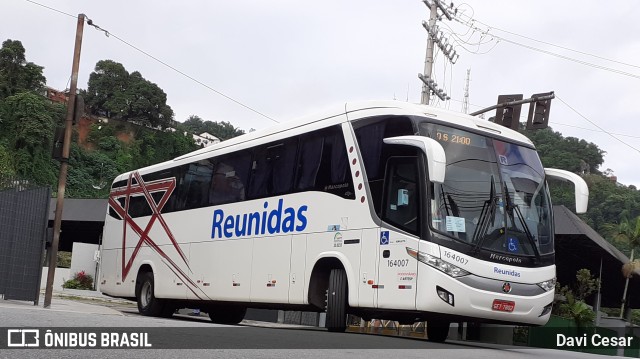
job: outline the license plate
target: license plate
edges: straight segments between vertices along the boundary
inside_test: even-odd
[[[497,300],[497,299],[493,301],[492,309],[498,311],[508,312],[512,312],[513,311],[515,307],[515,301]]]

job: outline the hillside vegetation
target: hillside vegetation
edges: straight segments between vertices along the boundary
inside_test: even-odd
[[[166,102],[166,93],[155,84],[143,78],[139,72],[128,73],[123,65],[110,60],[103,60],[98,62],[90,75],[86,90],[78,91],[84,96],[88,114],[75,128],[71,143],[66,192],[68,198],[107,198],[110,184],[117,174],[171,159],[194,150],[198,148],[191,135],[185,135],[185,131],[192,133],[207,132],[224,140],[245,133],[226,122],[203,121],[197,116],[191,116],[187,127],[173,120],[173,112]],[[49,185],[56,191],[60,163],[52,159],[53,138],[56,128],[63,127],[66,114],[66,106],[51,101],[45,96],[46,80],[42,73],[43,67],[27,61],[24,48],[20,41],[5,40],[0,51],[0,178],[18,177],[38,184]],[[170,126],[176,131],[165,131]]]

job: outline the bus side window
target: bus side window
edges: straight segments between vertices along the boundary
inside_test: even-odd
[[[418,179],[418,170],[416,157],[390,157],[387,163],[385,182],[385,194],[384,207],[382,211],[382,216],[384,220],[393,225],[410,233],[418,235],[420,231],[420,201]]]
[[[300,151],[298,163],[298,174],[297,183],[295,187],[298,190],[306,190],[315,188],[316,180],[320,166],[324,142],[324,137],[315,135],[317,136],[304,136],[300,142]]]
[[[412,135],[416,133],[411,121],[408,117],[400,116],[383,116],[381,117],[365,118],[354,123],[354,130],[367,177],[369,188],[376,213],[380,216],[382,212],[383,192],[383,185],[385,173],[385,165],[389,157],[393,156],[414,155],[415,150],[404,146],[390,146],[383,143],[384,138],[399,136]]]
[[[185,198],[185,209],[189,209],[198,208],[206,205],[206,198],[213,171],[211,162],[208,160],[202,160],[196,162],[190,163],[184,176],[183,187]]]
[[[254,149],[254,160],[252,164],[252,176],[249,191],[250,198],[260,198],[283,194],[291,192],[295,167],[295,158],[297,151],[297,139],[287,139],[287,140],[258,147]]]
[[[312,190],[328,192],[347,199],[354,199],[355,197],[344,138],[340,126],[335,126],[328,129],[314,132],[301,137],[300,153],[298,157],[298,173],[295,186],[296,190]]]
[[[129,215],[133,218],[148,216],[152,214],[152,210],[147,201],[146,197],[143,195],[136,195],[130,197],[129,202],[130,200],[128,211]]]
[[[251,158],[250,152],[244,151],[213,159],[215,164],[207,195],[205,199],[208,205],[216,205],[246,200],[246,188],[248,187]]]

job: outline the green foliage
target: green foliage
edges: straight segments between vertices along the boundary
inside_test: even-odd
[[[166,105],[166,95],[157,85],[145,80],[139,72],[128,73],[122,65],[113,61],[99,61],[90,77],[88,91],[81,91],[93,113],[121,120],[91,127],[87,139],[87,145],[79,146],[77,127],[73,132],[70,153],[66,192],[67,196],[73,198],[107,198],[112,180],[120,173],[168,160],[197,149],[192,138],[184,136],[183,132],[164,132],[130,124],[126,120],[134,120],[153,125],[166,125],[173,115],[170,107]],[[54,104],[36,92],[44,86],[42,67],[26,62],[24,49],[19,41],[6,40],[0,50],[0,176],[19,176],[33,183],[44,184],[56,188],[60,164],[50,158],[55,127],[62,127],[67,112],[64,106]]]
[[[167,127],[173,116],[173,110],[166,104],[167,98],[166,93],[155,84],[143,78],[139,71],[129,74],[122,64],[109,60],[100,60],[95,67],[95,71],[90,74],[87,91],[83,93],[86,105],[90,108],[92,114],[127,121],[138,121],[155,126]]]
[[[583,327],[592,326],[595,318],[595,313],[591,307],[586,304],[584,300],[598,288],[599,280],[593,277],[588,269],[580,269],[576,275],[576,281],[571,288],[567,286],[561,286],[560,283],[556,283],[556,303],[554,303],[553,314],[566,318],[574,320],[578,327]]]
[[[93,290],[93,280],[92,276],[87,274],[83,271],[74,274],[74,278],[66,281],[62,286],[63,288],[70,289]]]
[[[117,164],[108,154],[101,151],[91,151],[82,149],[76,144],[72,142],[71,149],[70,163],[67,181],[67,186],[66,190],[69,196],[75,198],[107,198],[111,182],[121,171],[117,168]]]
[[[11,154],[11,164],[4,165],[22,177],[30,179],[36,183],[44,184],[55,183],[56,179],[56,165],[51,159],[51,152],[52,140],[56,118],[59,114],[60,109],[52,105],[42,96],[27,92],[23,92],[6,98],[0,101],[0,117],[3,121],[0,125],[0,141],[6,144],[5,150]]]
[[[599,174],[598,168],[604,161],[603,156],[605,152],[599,149],[597,145],[572,137],[563,137],[561,133],[555,132],[550,128],[542,130],[526,131],[522,132],[532,140],[535,144],[544,166],[548,167],[564,169],[576,173],[594,173]]]
[[[569,137],[565,138],[559,132],[555,132],[550,128],[542,130],[530,131],[521,131],[534,142],[545,167],[558,168],[581,174],[589,186],[589,207],[587,213],[580,216],[585,222],[606,238],[612,238],[611,226],[616,226],[622,212],[626,212],[631,217],[640,215],[640,192],[633,186],[621,186],[608,177],[612,171],[608,169],[601,173],[599,168],[602,163],[605,152],[599,149],[595,144]],[[574,185],[556,181],[550,181],[550,191],[553,204],[558,205],[564,205],[571,209],[575,208]],[[613,241],[614,245],[623,251],[629,253],[631,248],[623,241]]]
[[[5,177],[12,177],[15,175],[15,171],[13,168],[12,158],[11,157],[12,155],[6,145],[0,142],[0,178]]]
[[[599,285],[599,279],[598,279],[591,275],[590,270],[585,268],[578,270],[576,275],[575,296],[576,300],[584,301],[588,296],[596,291]]]
[[[605,177],[597,175],[591,175],[584,177],[590,189],[589,209],[586,215],[587,221],[593,228],[604,236],[610,239],[611,229],[611,225],[615,226],[624,211],[630,217],[640,215],[640,191],[629,187],[619,186],[611,180]],[[627,251],[622,242],[613,243],[622,250]]]
[[[71,262],[71,252],[58,251],[57,254],[57,267],[60,268],[70,268]]]
[[[608,224],[603,227],[609,234],[615,242],[621,243],[631,250],[630,262],[634,260],[634,249],[640,247],[640,216],[629,219],[628,211],[623,211],[619,224]]]
[[[38,92],[43,89],[46,80],[43,74],[43,67],[26,61],[25,53],[25,49],[20,41],[8,39],[2,43],[2,48],[0,48],[0,100],[19,93],[29,91]]]
[[[196,134],[200,134],[206,132],[217,137],[222,141],[244,134],[245,132],[238,128],[234,127],[231,123],[223,121],[222,122],[204,121],[198,116],[192,114],[186,121],[182,123],[182,127],[189,132]]]
[[[567,302],[560,305],[560,315],[566,318],[573,319],[578,327],[585,327],[592,326],[595,319],[595,313],[584,301],[575,300],[570,293],[567,297]]]

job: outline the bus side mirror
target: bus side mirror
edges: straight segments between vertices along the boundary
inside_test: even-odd
[[[436,183],[443,183],[445,179],[446,161],[446,157],[444,149],[440,143],[431,138],[420,136],[400,136],[387,138],[383,140],[385,144],[400,145],[406,145],[416,147],[422,150],[427,158],[427,164],[430,181]]]
[[[586,213],[588,205],[589,190],[587,184],[581,177],[574,173],[564,170],[549,168],[545,168],[545,172],[546,176],[555,179],[571,182],[575,185],[575,191],[576,213]]]

